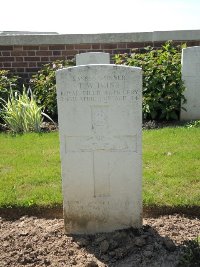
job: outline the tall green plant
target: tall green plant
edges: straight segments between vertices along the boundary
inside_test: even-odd
[[[12,75],[9,70],[0,70],[0,98],[5,100],[6,101],[8,100],[11,90],[13,91],[17,91],[19,81],[20,77],[18,76]],[[0,102],[0,104],[0,110],[2,107]]]
[[[141,67],[143,71],[143,115],[145,119],[159,119],[163,120],[178,119],[181,107],[181,101],[185,101],[183,93],[185,89],[184,84],[181,78],[181,50],[183,46],[177,46],[176,48],[170,40],[163,45],[161,49],[156,50],[151,47],[145,48],[145,53],[140,53],[134,52],[130,55],[126,54],[122,55],[115,55],[115,64],[124,64],[130,66],[134,66]]]
[[[66,67],[74,65],[73,61],[68,61],[62,60],[60,61],[55,61],[55,62],[44,65],[41,70],[39,70],[37,74],[33,75],[31,81],[30,79],[31,87],[33,92],[36,97],[37,101],[38,104],[43,106],[45,110],[46,113],[52,117],[57,117],[57,111],[56,90],[56,78],[55,76],[56,70]]]
[[[22,94],[15,92],[11,91],[10,96],[7,102],[3,100],[4,104],[3,105],[3,110],[1,113],[2,118],[5,123],[10,130],[15,133],[38,132],[42,131],[41,130],[41,124],[43,120],[43,116],[42,115],[46,116],[50,119],[46,114],[42,112],[42,107],[39,107],[36,102],[33,96],[31,91],[29,89],[26,93],[25,87]]]

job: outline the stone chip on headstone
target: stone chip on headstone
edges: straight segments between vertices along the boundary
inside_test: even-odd
[[[57,85],[57,95],[61,154],[64,215],[65,233],[84,234],[88,233],[107,232],[132,227],[142,227],[142,206],[141,191],[142,177],[141,142],[142,120],[142,76],[140,68],[108,64],[106,65],[88,65],[71,67],[57,71],[56,77]]]

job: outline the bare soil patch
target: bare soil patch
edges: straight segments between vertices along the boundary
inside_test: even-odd
[[[184,241],[193,239],[200,235],[200,220],[194,217],[192,218],[182,215],[175,214],[173,215],[163,215],[156,218],[150,217],[144,218],[143,228],[138,230],[134,229],[121,230],[111,233],[91,235],[66,235],[64,232],[64,224],[63,219],[55,218],[46,218],[30,216],[26,216],[11,218],[5,218],[5,216],[0,218],[0,245],[1,249],[0,258],[0,267],[37,266],[80,266],[93,267],[112,266],[121,267],[135,266],[139,267],[148,266],[154,267],[159,266],[177,266],[180,257],[182,253]]]

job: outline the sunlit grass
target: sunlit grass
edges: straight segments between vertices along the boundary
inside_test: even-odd
[[[144,131],[143,135],[143,200],[145,205],[153,205],[182,206],[187,206],[200,205],[200,128],[187,129],[183,127],[177,128],[168,128],[156,130]]]
[[[62,202],[61,189],[60,159],[59,152],[59,141],[57,133],[41,134],[30,133],[30,134],[12,136],[7,134],[0,134],[0,145],[1,149],[0,156],[0,206],[19,206],[42,205],[54,205]]]
[[[153,205],[160,206],[182,207],[193,206],[200,206],[200,129],[196,128],[187,129],[183,127],[178,128],[168,128],[156,130],[147,130],[143,131],[143,202],[145,206],[149,206]],[[0,207],[16,206],[21,207],[26,207],[35,205],[40,206],[53,206],[62,204],[61,183],[61,171],[59,149],[59,141],[58,132],[40,134],[32,133],[14,136],[7,134],[0,133]]]

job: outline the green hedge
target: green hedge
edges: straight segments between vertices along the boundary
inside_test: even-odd
[[[151,47],[145,48],[145,53],[138,53],[138,51],[133,51],[132,55],[125,54],[121,54],[115,55],[115,64],[124,64],[130,66],[135,66],[143,68],[143,115],[144,119],[153,119],[162,120],[179,119],[179,117],[181,106],[181,101],[185,101],[183,94],[185,89],[184,84],[181,78],[181,51],[184,46],[174,46],[172,42],[168,41],[163,45],[161,49],[156,50]]]
[[[144,53],[140,53],[137,51],[133,51],[132,55],[126,54],[119,54],[114,56],[115,64],[124,64],[130,66],[135,66],[143,68],[143,115],[144,119],[168,120],[173,119],[178,119],[179,117],[181,106],[181,101],[185,101],[183,93],[185,89],[181,76],[181,54],[182,46],[174,46],[172,42],[168,41],[163,45],[161,49],[156,50],[151,47],[146,47]],[[44,65],[38,73],[34,75],[30,81],[31,88],[38,104],[43,107],[45,112],[53,118],[57,119],[56,83],[55,72],[59,69],[74,65],[73,61],[62,60]],[[10,76],[9,71],[1,70],[0,73],[0,98],[7,100],[10,93],[10,88],[17,90],[19,76]]]
[[[33,75],[31,80],[30,81],[31,88],[36,98],[38,104],[43,106],[45,113],[46,113],[51,117],[55,119],[57,118],[57,110],[56,89],[56,78],[55,76],[56,70],[66,67],[74,65],[73,61],[60,60],[47,64],[46,64],[39,70],[37,74]]]

